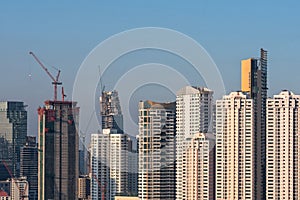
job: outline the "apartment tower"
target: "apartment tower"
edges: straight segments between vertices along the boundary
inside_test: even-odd
[[[183,161],[182,165],[183,169],[183,199],[192,200],[206,200],[215,199],[215,135],[210,133],[197,133],[190,137],[186,139],[186,148],[183,153]]]
[[[212,107],[213,91],[206,88],[196,87],[191,86],[187,86],[177,91],[176,104],[176,154],[176,199],[180,200],[184,199],[183,182],[183,152],[187,147],[185,144],[186,138],[193,137],[194,134],[199,133],[207,133],[210,129],[211,131],[213,126],[212,121]]]
[[[300,95],[295,95],[291,92],[286,90],[275,96],[267,100],[267,143],[266,176],[267,174],[266,183],[266,199],[285,199],[289,200],[296,199],[300,199],[300,145]]]
[[[91,187],[91,195],[92,199],[113,199],[118,194],[128,194],[128,135],[122,133],[118,133],[116,129],[103,129],[103,132],[99,134],[92,134],[91,143],[91,166],[92,170]]]
[[[176,120],[175,116],[176,106],[175,102],[167,103],[159,103],[147,100],[139,102],[139,168],[138,191],[138,195],[141,200],[151,199],[154,200],[158,200],[162,199],[171,200],[175,199],[175,183],[176,185],[175,176],[176,172],[175,171],[175,152]]]
[[[228,199],[232,200],[245,199],[255,199],[255,173],[256,169],[255,160],[255,144],[254,137],[255,139],[254,122],[254,105],[253,100],[248,95],[241,92],[233,92],[228,95],[223,96],[221,100],[216,100],[216,199],[221,200]]]

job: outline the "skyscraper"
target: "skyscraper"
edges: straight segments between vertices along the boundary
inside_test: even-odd
[[[92,199],[113,199],[118,194],[128,194],[128,135],[121,133],[117,133],[117,129],[103,129],[103,133],[99,134],[92,134],[91,147],[91,157],[92,155],[91,164],[92,170],[91,191]]]
[[[20,155],[20,148],[25,144],[27,132],[27,111],[25,110],[25,106],[23,102],[5,101],[7,102],[0,102],[0,141],[1,145],[0,150],[0,165],[0,169],[4,169],[3,165],[6,165],[9,169],[14,177],[19,177]],[[0,178],[7,178],[7,174],[0,174]]]
[[[38,150],[36,144],[36,138],[34,137],[27,136],[26,143],[21,149],[20,156],[20,176],[25,177],[26,177],[29,184],[29,199],[32,200],[37,200],[38,198]]]
[[[102,125],[102,129],[116,129],[118,133],[123,133],[123,117],[122,113],[119,99],[117,91],[103,91],[100,97],[100,112]]]
[[[38,187],[39,199],[77,199],[78,160],[78,132],[77,128],[78,126],[79,108],[77,107],[75,102],[65,101],[46,101],[44,107],[38,109],[38,132],[39,136],[38,143]]]
[[[175,112],[176,110],[176,106],[175,102],[169,103],[159,103],[151,101],[145,101],[143,102],[139,102],[139,165],[138,195],[141,200],[151,199],[155,200],[162,199],[171,200],[175,199],[175,194],[176,174],[175,170],[176,162],[175,156],[176,118]]]
[[[274,97],[267,100],[267,155],[266,176],[267,174],[266,183],[266,199],[300,199],[300,158],[300,137],[299,133],[300,123],[300,95],[295,95],[289,91],[282,91],[279,95],[274,95]]]
[[[194,134],[199,133],[206,133],[213,128],[212,119],[212,105],[213,91],[206,88],[187,86],[177,91],[176,104],[176,154],[176,199],[184,199],[183,194],[183,165],[182,167],[183,159],[183,152],[186,148],[185,143],[185,139],[189,137],[193,137]]]
[[[255,120],[254,118],[255,128],[255,152],[257,156],[255,161],[256,169],[255,184],[257,188],[256,193],[256,199],[265,199],[265,185],[266,153],[266,112],[267,86],[267,51],[261,48],[260,53],[260,58],[250,58],[246,60],[241,60],[241,90],[249,94],[250,98],[254,100]]]
[[[198,133],[186,139],[185,143],[186,148],[183,152],[183,161],[182,165],[183,173],[183,178],[182,182],[184,183],[182,187],[183,195],[183,199],[194,200],[206,200],[215,199],[215,135],[208,133]]]
[[[256,169],[255,160],[255,144],[254,137],[255,139],[254,122],[254,106],[253,99],[251,99],[245,94],[241,92],[233,92],[216,101],[216,199],[221,200],[228,199],[232,200],[245,199],[255,199],[255,173]]]

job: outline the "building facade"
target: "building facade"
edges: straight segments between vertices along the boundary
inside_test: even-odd
[[[295,95],[289,91],[282,91],[281,93],[267,100],[267,163],[266,167],[267,181],[266,179],[267,186],[266,199],[300,199],[300,158],[300,95]]]
[[[3,173],[0,174],[0,179],[4,180],[6,178],[11,176],[15,177],[19,177],[20,167],[20,148],[25,144],[27,133],[27,112],[25,108],[26,107],[23,102],[4,101],[6,102],[0,102],[0,144],[1,142],[0,151],[0,169]],[[6,173],[10,170],[11,175]],[[8,168],[8,170],[4,169]]]
[[[36,137],[31,137],[27,136],[26,143],[21,149],[20,156],[20,176],[25,177],[26,177],[29,184],[28,188],[29,190],[29,199],[32,200],[37,200],[38,198],[38,151],[36,143]]]
[[[190,200],[206,200],[215,199],[215,135],[210,133],[198,133],[188,138],[187,137],[185,144],[186,148],[183,152],[183,161],[182,165],[183,175],[183,189],[183,199]]]
[[[246,60],[241,60],[241,90],[248,93],[251,99],[253,99],[255,114],[255,127],[254,127],[256,134],[255,143],[256,161],[255,159],[256,171],[255,181],[256,189],[256,199],[265,199],[266,187],[266,176],[265,172],[266,168],[266,113],[267,87],[267,51],[261,48],[260,53],[260,58],[250,58]]]
[[[78,179],[78,200],[87,200],[91,199],[90,192],[90,177],[86,175],[84,176],[85,175],[80,175]]]
[[[216,100],[216,199],[221,200],[228,199],[232,200],[245,199],[255,199],[255,173],[256,169],[255,160],[255,144],[254,137],[255,139],[254,122],[254,109],[253,100],[248,97],[247,94],[240,92],[233,92],[228,95],[226,95],[220,100]]]
[[[163,199],[170,200],[175,199],[176,189],[176,173],[175,169],[176,163],[175,151],[176,123],[176,106],[175,102],[169,103],[159,103],[151,101],[146,101],[142,102],[139,102],[139,167],[138,194],[139,198],[143,200],[150,199],[154,200]]]
[[[118,194],[128,194],[128,135],[121,133],[117,133],[117,129],[103,129],[103,133],[99,134],[92,134],[91,147],[91,168],[92,172],[91,185],[91,193],[92,199],[113,199]]]
[[[185,147],[184,143],[186,138],[191,137],[195,134],[200,132],[202,133],[206,133],[213,128],[212,117],[212,107],[213,91],[206,88],[188,86],[181,89],[177,92],[176,103],[176,153],[176,199],[184,199],[183,192],[183,165],[182,167],[183,159],[183,151]]]
[[[46,101],[44,107],[38,109],[38,153],[38,199],[72,199],[76,200],[78,197],[77,190],[78,168],[78,129],[77,131],[79,116],[79,108],[77,107],[75,102],[63,101]]]

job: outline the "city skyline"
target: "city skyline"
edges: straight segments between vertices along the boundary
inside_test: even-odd
[[[100,42],[112,35],[133,28],[151,26],[164,27],[177,30],[190,36],[203,45],[216,63],[222,75],[227,92],[238,90],[239,80],[239,60],[252,56],[257,57],[256,49],[262,47],[268,50],[272,59],[268,62],[271,67],[269,83],[270,87],[269,93],[270,96],[288,88],[296,93],[300,93],[297,87],[297,73],[292,73],[287,76],[283,75],[287,67],[291,71],[298,71],[297,65],[300,61],[296,54],[299,50],[299,29],[295,25],[299,16],[297,10],[299,3],[295,1],[290,1],[286,3],[272,2],[273,3],[259,2],[259,6],[249,6],[241,2],[204,2],[185,4],[177,2],[172,3],[155,1],[144,3],[135,2],[129,3],[119,2],[119,6],[113,3],[97,3],[93,4],[64,2],[33,3],[29,2],[16,4],[7,2],[1,4],[1,22],[3,30],[0,34],[2,40],[0,62],[2,73],[0,78],[2,85],[11,80],[9,77],[13,77],[14,83],[3,89],[3,100],[22,100],[28,105],[28,112],[33,113],[42,103],[46,99],[52,99],[50,80],[28,54],[31,50],[37,53],[49,69],[53,70],[52,66],[62,69],[62,77],[69,100],[72,95],[72,87],[77,70],[87,54]],[[28,117],[29,135],[37,135],[36,117],[32,113]],[[153,87],[144,89],[148,92],[150,97],[154,97]],[[159,99],[151,99],[160,101],[171,98],[173,94],[169,94]],[[204,85],[197,80],[193,80],[193,85]],[[109,76],[103,80],[109,88]],[[110,11],[117,11],[112,15]],[[31,96],[38,96],[34,100]]]
[[[0,67],[0,82],[2,86],[0,102],[0,199],[112,199],[168,199],[172,200],[193,199],[300,199],[300,135],[300,89],[299,85],[300,41],[299,14],[300,2],[293,0],[286,2],[263,2],[255,0],[250,3],[237,1],[222,2],[208,1],[136,1],[92,2],[67,0],[62,2],[56,0],[49,2],[0,2]]]

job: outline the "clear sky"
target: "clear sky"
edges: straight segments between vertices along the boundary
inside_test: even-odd
[[[205,48],[218,66],[224,80],[227,92],[240,89],[240,60],[250,57],[259,57],[259,48],[263,47],[269,51],[269,97],[283,89],[289,89],[300,95],[299,78],[300,70],[299,66],[300,60],[300,5],[299,1],[202,1],[163,1],[159,0],[143,1],[124,0],[120,1],[55,1],[38,1],[29,0],[25,1],[0,1],[0,66],[1,100],[22,100],[28,105],[29,117],[29,135],[36,135],[37,120],[36,115],[37,106],[43,105],[43,101],[52,97],[52,87],[49,79],[28,53],[30,51],[35,52],[51,71],[53,66],[62,69],[62,77],[66,92],[71,97],[72,87],[77,70],[88,53],[99,43],[112,35],[129,29],[149,26],[169,28],[179,31],[193,38]]]

